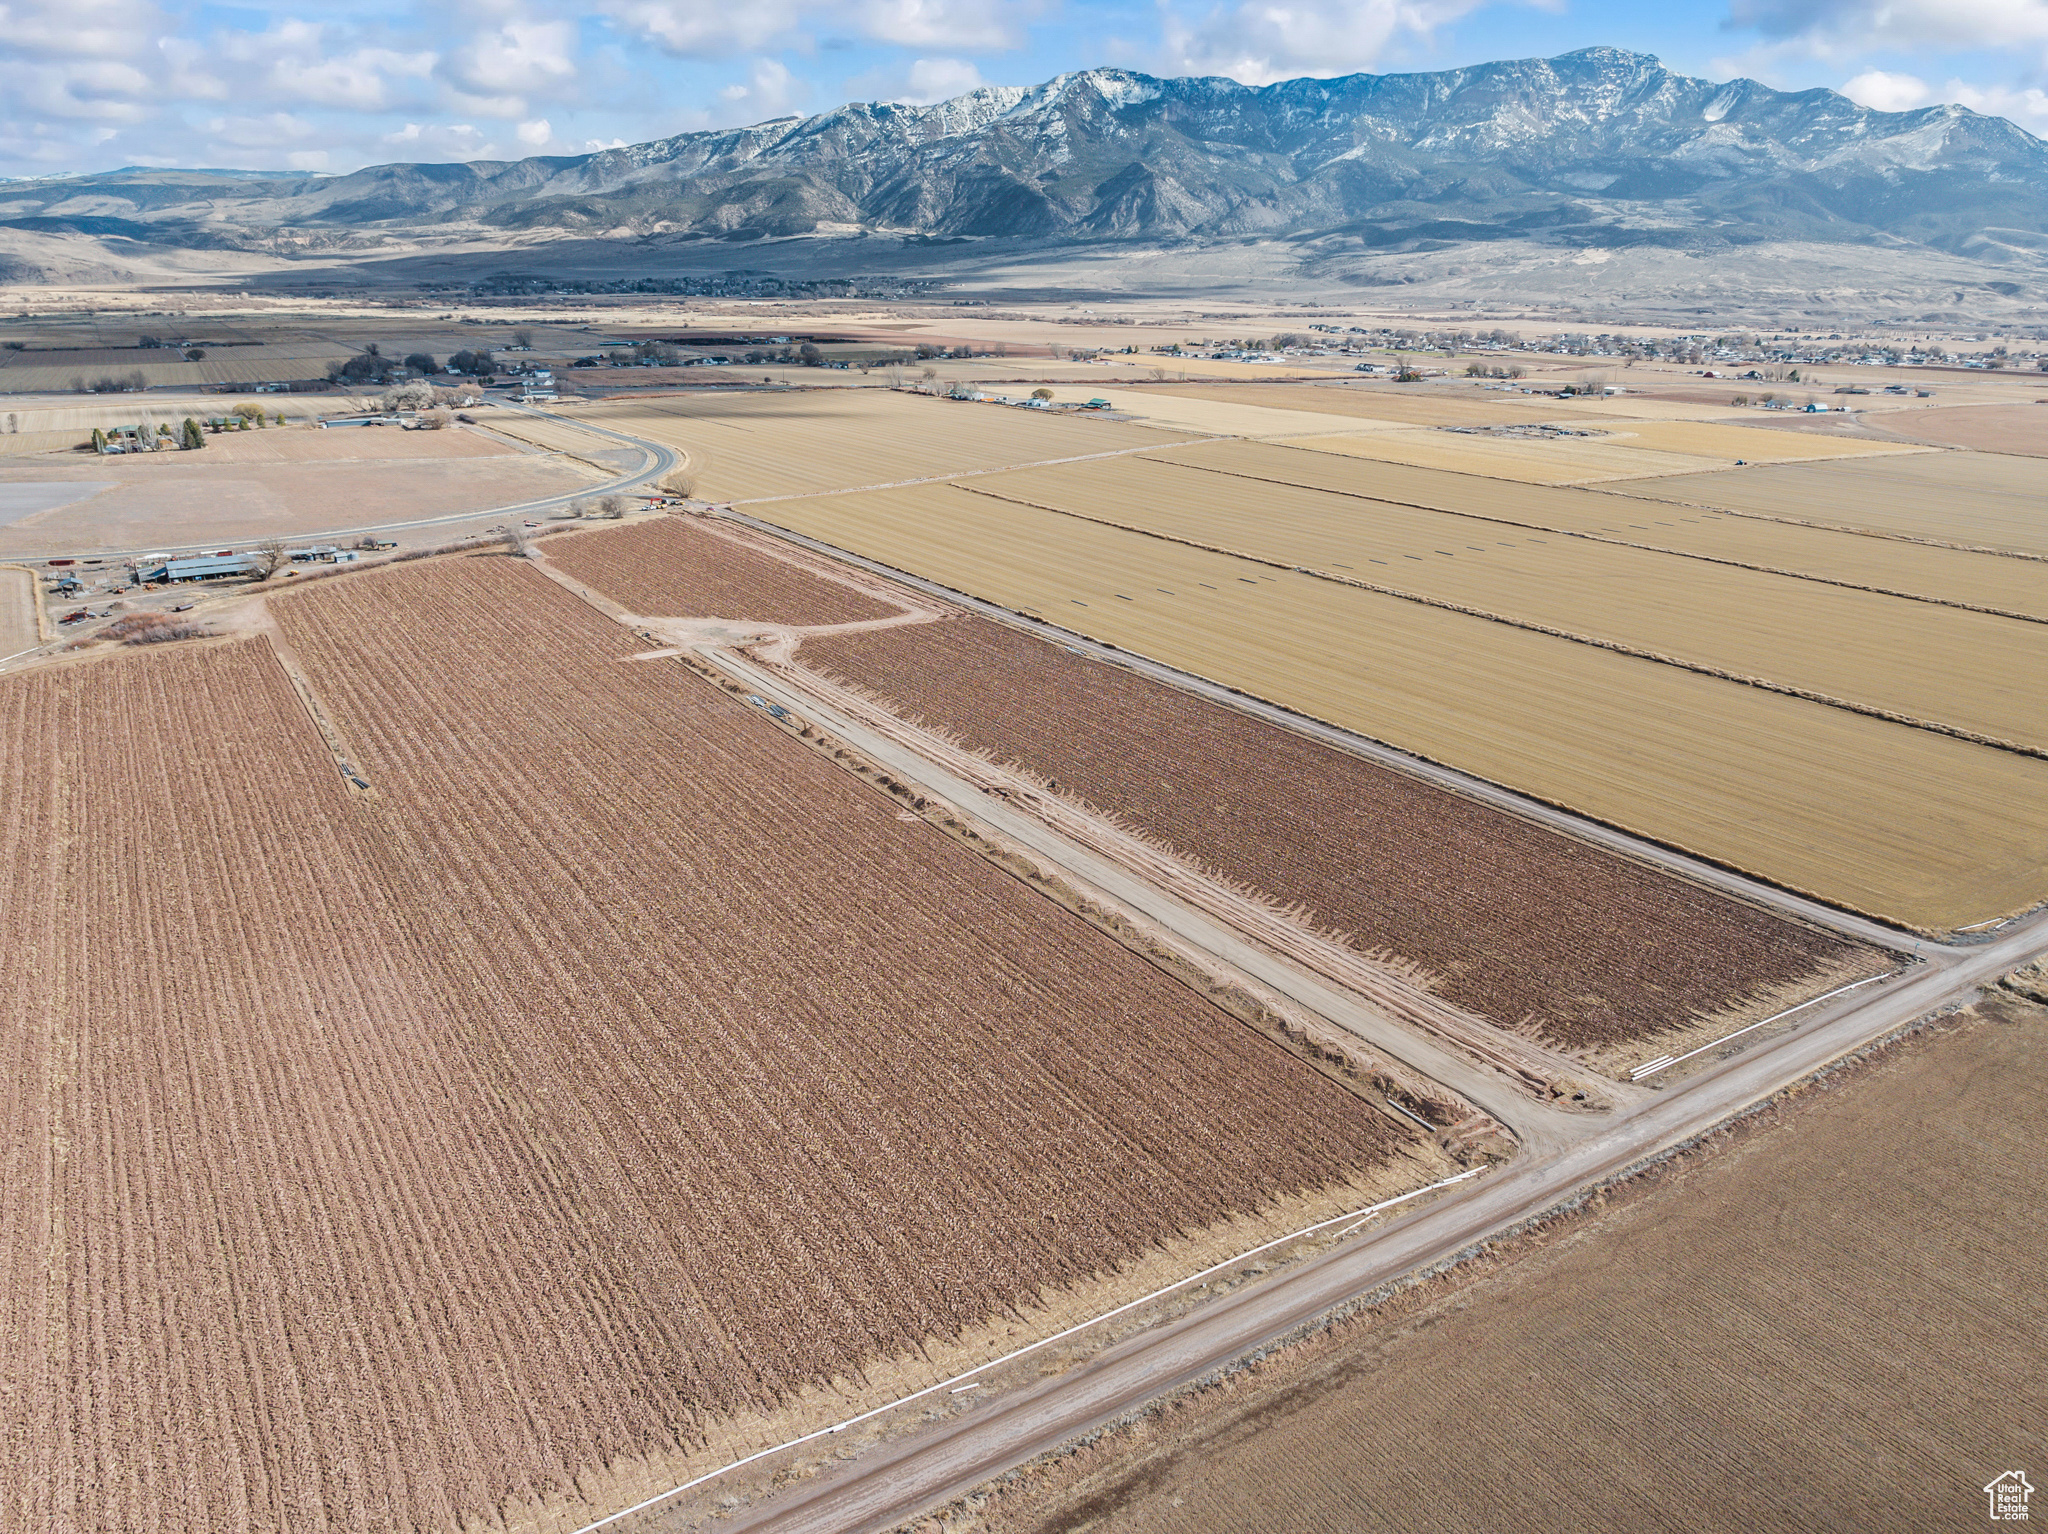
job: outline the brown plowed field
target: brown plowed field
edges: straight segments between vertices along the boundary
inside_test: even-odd
[[[1466,1008],[1510,1025],[1528,1022],[1570,1048],[1637,1040],[1724,1011],[1748,996],[1833,972],[1857,953],[1853,945],[1651,870],[1236,711],[988,621],[967,619],[806,640],[798,659],[879,694],[902,710],[1046,779],[1146,835],[1343,933],[1361,951],[1387,953],[1436,975],[1438,992]]]
[[[2048,458],[2048,405],[2038,400],[2024,404],[1949,407],[1909,413],[1901,411],[1885,418],[1882,428],[1901,437],[1991,453]]]
[[[706,529],[698,521],[666,518],[549,541],[547,548],[549,563],[641,616],[727,617],[766,623],[811,626],[870,621],[897,616],[902,610]]]
[[[1560,1225],[1512,1242],[1442,1286],[1422,1288],[1073,1454],[994,1487],[943,1524],[959,1534],[1147,1534],[1254,1529],[1263,1534],[1404,1534],[1431,1529],[1547,1534],[1600,1530],[1709,1534],[1967,1531],[1987,1528],[1985,1483],[2048,1458],[2048,1377],[2038,1351],[2048,1323],[2048,1269],[2039,1235],[2048,1213],[2037,1153],[2048,1122],[2048,1011],[2004,998],[1987,1001],[1955,1031],[1909,1048],[1874,1070],[1769,1109],[1711,1154],[1679,1161]]]
[[[501,556],[346,577],[278,602],[296,652],[375,789],[348,790],[262,639],[121,657],[0,682],[0,1293],[0,1527],[25,1530],[441,1528],[555,1491],[584,1522],[572,1479],[618,1460],[661,1456],[805,1389],[881,1366],[1231,1214],[1401,1163],[1402,1130],[1148,966],[675,664],[629,662],[630,638],[534,571]]]

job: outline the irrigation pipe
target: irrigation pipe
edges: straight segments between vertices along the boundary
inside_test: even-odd
[[[1899,971],[1871,977],[1835,989],[1735,1031],[1678,1057],[1661,1057],[1634,1068],[1630,1075],[1631,1081],[1639,1081],[1715,1048],[1746,1033],[1861,987],[1893,978]]]
[[[576,1530],[576,1534],[590,1534],[761,1459],[833,1435],[944,1389],[952,1393],[965,1381],[1132,1310],[1267,1251],[1339,1223],[1354,1221],[1343,1234],[1347,1235],[1373,1215],[1438,1190],[1479,1176],[1488,1168],[1481,1166],[1366,1208],[1342,1214],[1268,1241],[1088,1320],[892,1402],[738,1459]]]

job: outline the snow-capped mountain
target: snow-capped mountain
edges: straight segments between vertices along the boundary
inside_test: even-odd
[[[1921,245],[1987,259],[2037,263],[2048,250],[2048,146],[2008,121],[1952,106],[1884,114],[1829,90],[1783,93],[1751,81],[1714,82],[1675,74],[1649,56],[1598,47],[1552,59],[1502,62],[1438,73],[1294,80],[1256,89],[1218,78],[1159,79],[1109,68],[1068,74],[1032,88],[987,88],[931,106],[853,103],[825,113],[576,156],[460,164],[376,166],[346,176],[234,178],[211,172],[136,171],[9,185],[0,196],[0,225],[197,245],[250,245],[292,232],[466,229],[584,236],[613,232],[730,238],[862,234],[1074,242],[1342,234],[1378,250],[1507,238],[1685,246],[1786,239]]]

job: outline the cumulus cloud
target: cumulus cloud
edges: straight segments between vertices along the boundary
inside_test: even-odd
[[[653,42],[674,55],[697,58],[717,58],[758,51],[770,46],[805,47],[810,43],[802,24],[807,8],[790,0],[751,0],[747,3],[730,3],[726,0],[601,0],[600,8],[619,28]]]
[[[1910,110],[1925,103],[1931,93],[1926,83],[1915,76],[1872,69],[1858,75],[1846,82],[1842,88],[1843,93],[1859,104],[1878,111],[1895,112]]]
[[[869,39],[907,47],[975,51],[1004,51],[1018,47],[1022,41],[1022,26],[1038,13],[1039,6],[1017,0],[903,0],[865,0],[854,13],[857,29]]]
[[[985,83],[977,67],[970,61],[953,58],[919,59],[912,63],[903,89],[893,99],[917,104],[926,104],[959,96],[982,87]]]
[[[547,119],[537,119],[520,123],[516,130],[516,136],[523,145],[536,150],[545,146],[552,140],[552,127]]]
[[[1954,51],[2021,47],[2048,48],[2048,0],[1731,0],[1729,20],[1733,27],[1752,30],[1792,51],[1820,58],[1854,57],[1880,51]]]
[[[720,90],[721,99],[757,118],[771,118],[784,115],[809,94],[808,83],[797,77],[779,60],[763,58],[754,61],[746,83],[734,83]]]
[[[543,20],[511,15],[492,27],[482,28],[439,62],[438,75],[497,116],[515,116],[524,110],[527,96],[540,91],[560,89],[575,73],[575,24],[566,20]]]
[[[1161,6],[1163,67],[1171,72],[1227,76],[1256,86],[1299,76],[1329,76],[1370,68],[1397,44],[1427,42],[1437,30],[1481,8],[1488,0],[1245,0],[1216,6],[1195,22],[1184,19],[1178,6],[1168,0]]]

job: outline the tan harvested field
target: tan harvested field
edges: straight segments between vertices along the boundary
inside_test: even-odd
[[[599,1511],[573,1485],[616,1495],[615,1463],[664,1474],[682,1452],[815,1392],[828,1412],[965,1332],[1002,1351],[1048,1300],[1236,1213],[1291,1209],[1295,1194],[1414,1176],[1406,1131],[1081,922],[674,663],[631,664],[632,637],[529,568],[499,556],[344,577],[277,602],[284,630],[373,792],[348,789],[262,638],[115,657],[0,682],[0,941],[17,961],[1,969],[0,1362],[0,1502],[22,1528],[449,1528],[554,1495],[560,1516],[520,1527],[574,1528]]]
[[[1293,438],[1293,445],[1314,451],[1546,485],[1557,485],[1669,475],[1689,475],[1713,466],[1714,460],[1702,456],[1660,452],[1634,447],[1622,438],[1492,436],[1443,430],[1405,430]],[[1596,429],[1625,429],[1625,423],[1604,423]]]
[[[211,439],[225,449],[109,457],[86,455],[75,462],[16,462],[0,467],[0,501],[11,487],[108,486],[85,499],[16,517],[0,526],[0,553],[136,549],[216,540],[224,544],[492,509],[575,492],[600,481],[600,471],[553,456],[523,453],[469,432],[406,432],[395,429],[292,429]]]
[[[1920,412],[1891,414],[1882,423],[1883,429],[1904,438],[1990,453],[2048,458],[2048,404],[2038,400],[2033,403],[1947,407]]]
[[[1582,412],[1569,401],[1466,390],[1456,395],[1418,391],[1410,386],[1377,381],[1369,383],[1171,387],[1155,385],[1139,386],[1136,392],[1168,399],[1201,400],[1273,410],[1343,416],[1393,425],[1434,426],[1552,423],[1573,424]]]
[[[1626,489],[1630,495],[1966,546],[2048,556],[2048,504],[2040,461],[2029,457],[1970,452],[1899,456],[1882,461],[1753,467],[1721,473],[1664,479]]]
[[[881,390],[838,390],[797,395],[720,393],[687,398],[613,402],[581,408],[576,416],[685,449],[699,498],[740,500],[898,482],[928,476],[1160,445],[1180,439],[1178,434],[1149,428]]]
[[[1296,485],[1445,511],[1511,528],[1590,533],[1602,538],[1848,584],[2048,619],[2048,584],[2034,562],[1753,517],[1629,498],[1627,491],[1518,485],[1474,475],[1354,460],[1271,443],[1192,443],[1144,456],[1162,461],[1196,464],[1244,482],[1240,492],[1249,504],[1268,493],[1259,482]],[[1470,522],[1485,538],[1485,522]]]
[[[2048,1120],[2048,1011],[2003,997],[1879,1064],[1769,1110],[1711,1151],[1672,1163],[1586,1212],[1518,1240],[1449,1280],[1418,1289],[1061,1459],[985,1489],[994,1499],[946,1522],[962,1534],[1256,1530],[1269,1534],[1475,1529],[1521,1534],[1657,1529],[1699,1534],[1984,1528],[1987,1481],[2048,1458],[2048,1372],[2039,1368],[2039,1339],[2048,1327],[2048,1268],[2038,1236],[2048,1212],[2035,1157]]]
[[[551,539],[545,548],[549,563],[641,616],[724,617],[762,623],[813,626],[866,622],[898,616],[902,609],[810,573],[711,531],[701,521],[671,517]]]
[[[2033,681],[2048,676],[2048,626],[1614,544],[1535,535],[1436,512],[1268,483],[1247,497],[1244,482],[1143,457],[1127,457],[977,478],[963,483],[971,493],[1009,498],[1422,598],[1663,657],[2001,741],[2048,751],[2048,691]]]
[[[37,619],[39,593],[35,573],[23,567],[0,565],[0,658],[10,657],[36,646],[42,638]]]
[[[1653,450],[1721,459],[1731,464],[1737,461],[1763,462],[1866,457],[1913,452],[1911,446],[1854,439],[1819,437],[1738,424],[1685,421],[1629,421],[1608,422],[1612,430],[1626,433],[1630,445]]]
[[[1929,929],[1945,929],[2028,907],[2048,894],[2048,763],[1537,633],[937,485],[777,503],[756,508],[781,525],[1209,678],[1839,904]]]
[[[1641,1040],[1728,1012],[1753,997],[1777,996],[1883,967],[1878,955],[1224,707],[990,621],[965,615],[944,622],[806,639],[798,660],[861,687],[897,709],[1039,777],[1183,856],[1293,909],[1366,954],[1388,955],[1458,1005],[1571,1050]]]

